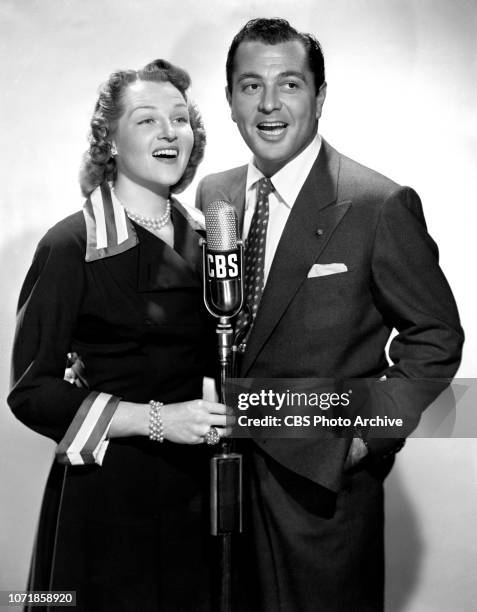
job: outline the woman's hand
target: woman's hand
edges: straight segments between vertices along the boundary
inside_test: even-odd
[[[230,435],[233,416],[227,409],[225,405],[201,399],[165,405],[161,406],[161,415],[164,431],[164,438],[172,442],[186,444],[198,444],[204,442],[204,436],[212,426],[216,427],[221,438]],[[140,404],[131,402],[121,401],[113,417],[108,433],[108,438],[124,437],[141,435],[149,436],[149,418],[150,406],[146,404]]]
[[[164,405],[161,409],[161,414],[164,430],[164,438],[175,443],[190,444],[198,444],[204,442],[204,436],[212,426],[216,428],[221,438],[231,435],[232,416],[228,413],[225,405],[205,400],[193,400],[185,402]]]

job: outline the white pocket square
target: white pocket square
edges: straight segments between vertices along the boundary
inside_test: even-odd
[[[349,270],[346,265],[342,263],[331,263],[329,264],[314,264],[310,269],[307,275],[307,278],[312,278],[329,275],[346,272]]]

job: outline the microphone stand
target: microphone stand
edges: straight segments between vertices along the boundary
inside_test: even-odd
[[[232,535],[242,531],[242,455],[232,452],[232,444],[230,440],[223,439],[220,443],[220,452],[214,455],[211,460],[211,533],[219,538],[219,549],[220,576],[218,604],[220,612],[231,612],[233,608],[232,593]],[[233,344],[233,330],[228,317],[220,317],[217,329],[221,371],[220,386],[220,402],[225,404],[225,380],[233,375],[234,364],[232,348]]]
[[[218,608],[220,612],[232,612],[233,607],[232,594],[232,536],[242,532],[242,454],[233,452],[231,440],[223,439],[220,442],[220,451],[211,458],[210,472],[211,534],[219,539],[219,579]],[[220,378],[219,399],[222,404],[226,402],[225,386],[227,378],[233,377],[235,368],[233,347],[234,335],[231,320],[241,309],[243,300],[243,273],[241,272],[240,280],[241,286],[241,297],[239,307],[234,309],[233,313],[226,316],[218,312],[210,302],[207,289],[207,275],[204,273],[204,302],[209,312],[219,319],[216,330],[218,343],[218,352],[220,368]],[[207,270],[206,240],[202,240],[203,260],[203,271]],[[243,271],[243,243],[238,243],[241,263],[240,270]]]

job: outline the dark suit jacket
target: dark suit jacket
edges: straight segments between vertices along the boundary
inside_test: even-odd
[[[363,377],[375,379],[361,413],[366,416],[379,415],[405,419],[408,433],[416,426],[422,411],[444,388],[459,366],[463,335],[454,298],[438,263],[438,249],[427,231],[419,197],[411,188],[403,187],[344,156],[323,141],[318,157],[293,207],[277,249],[240,371],[242,377],[267,378],[332,378],[343,379]],[[334,491],[339,490],[349,440],[311,440],[266,440],[259,443],[270,456],[294,472]],[[197,206],[203,209],[213,200],[222,199],[234,204],[242,225],[245,197],[246,166],[208,176],[198,185]],[[307,279],[308,270],[315,264],[345,263],[347,272]],[[369,445],[376,454],[392,451],[396,446],[396,439],[377,439],[370,431]],[[390,345],[391,366],[387,361],[384,348],[394,327],[399,332]],[[377,381],[383,374],[388,378],[385,382]]]

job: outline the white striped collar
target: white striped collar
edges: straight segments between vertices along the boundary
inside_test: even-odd
[[[128,217],[123,207],[112,191],[107,183],[103,183],[94,190],[85,202],[83,209],[86,224],[87,238],[87,243],[85,261],[90,262],[109,257],[126,251],[137,245],[139,241],[133,224]],[[198,209],[183,205],[174,199],[172,202],[174,206],[185,218],[194,231],[203,231],[205,227],[203,214]]]
[[[116,198],[112,196],[111,189],[107,183],[103,183],[94,190],[85,202],[83,209],[86,224],[87,238],[87,243],[85,261],[89,262],[112,256],[130,249],[138,243],[137,235],[133,225],[127,216],[124,209]]]

